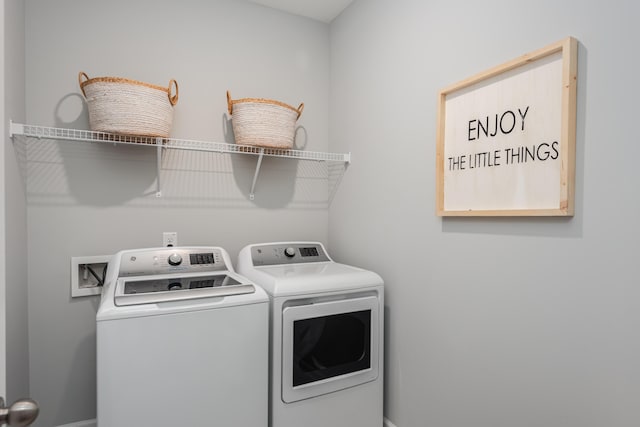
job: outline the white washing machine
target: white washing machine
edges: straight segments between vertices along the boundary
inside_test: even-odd
[[[270,327],[271,332],[270,367],[270,427],[374,427],[383,426],[383,376],[384,292],[382,278],[373,272],[334,262],[329,256],[321,243],[313,242],[251,244],[241,250],[237,265],[238,272],[264,288],[270,296],[271,304]]]
[[[97,418],[99,427],[134,427],[221,426],[266,427],[268,414],[268,321],[269,299],[263,289],[235,273],[226,250],[218,247],[181,247],[128,250],[117,253],[110,261],[97,317]]]

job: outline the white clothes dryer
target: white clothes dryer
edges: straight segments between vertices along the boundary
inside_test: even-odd
[[[268,412],[268,322],[269,299],[263,289],[235,273],[226,250],[218,247],[177,247],[119,251],[110,261],[97,317],[97,419],[99,427],[161,427],[218,425],[223,426],[266,427]]]
[[[270,363],[270,403],[269,426],[274,427],[370,427],[383,425],[383,375],[384,285],[380,276],[373,272],[335,262],[330,258],[322,244],[317,242],[284,242],[249,245],[241,250],[237,264],[238,272],[264,288],[269,295],[271,303],[270,326],[271,336]]]

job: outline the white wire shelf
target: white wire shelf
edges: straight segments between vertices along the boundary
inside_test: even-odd
[[[180,139],[130,136],[83,130],[37,126],[10,122],[10,136],[19,135],[36,138],[88,142],[102,142],[116,144],[155,146],[159,143],[166,149],[201,151],[223,153],[233,153],[297,159],[302,160],[308,160],[350,163],[350,153],[335,153],[294,150],[275,149],[207,141]]]
[[[160,171],[163,149],[184,150],[210,152],[226,154],[240,154],[257,156],[257,162],[250,193],[250,199],[254,200],[254,191],[262,162],[263,156],[303,160],[325,162],[343,163],[345,168],[351,161],[351,153],[336,153],[294,150],[287,150],[196,140],[134,136],[130,136],[84,130],[49,127],[16,123],[10,121],[9,133],[11,138],[15,136],[23,136],[31,138],[96,143],[105,143],[157,147],[157,189],[156,196],[161,198]]]

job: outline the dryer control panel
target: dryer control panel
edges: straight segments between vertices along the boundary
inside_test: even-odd
[[[331,261],[321,243],[303,243],[297,242],[295,243],[283,243],[260,245],[254,245],[251,249],[252,262],[254,266],[262,266],[294,264]]]
[[[189,273],[222,271],[229,270],[226,264],[220,248],[214,247],[209,248],[205,247],[190,248],[182,247],[148,249],[136,251],[128,251],[122,255],[118,277],[142,276],[181,272]]]

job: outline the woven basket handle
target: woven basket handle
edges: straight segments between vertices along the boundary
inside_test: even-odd
[[[230,95],[230,93],[227,89],[226,96],[227,96],[228,110],[229,114],[232,115],[233,107],[233,102]]]
[[[303,111],[304,107],[304,103],[301,103],[298,108],[297,110],[298,114],[296,120],[300,117]]]
[[[169,101],[170,102],[173,107],[177,104],[179,96],[178,84],[176,80],[175,79],[171,79],[169,83],[168,93]],[[171,95],[172,91],[172,87],[175,87],[175,93],[173,96]]]
[[[84,72],[80,71],[78,76],[79,84],[84,97],[86,98],[86,95],[84,90],[83,83],[89,80],[89,79],[88,75]]]

